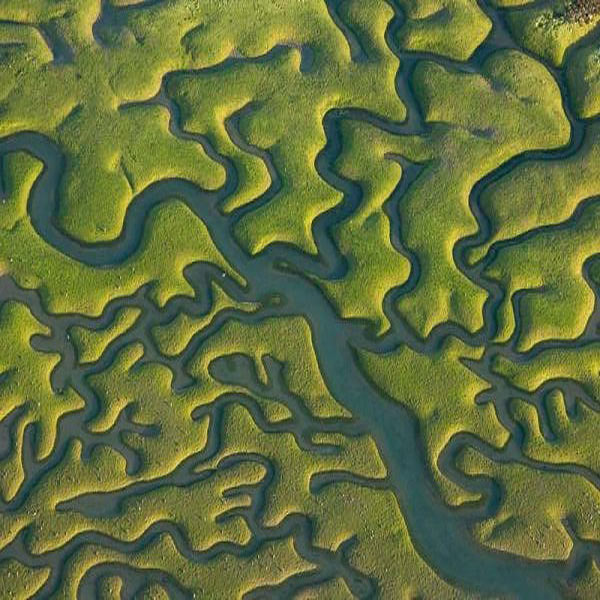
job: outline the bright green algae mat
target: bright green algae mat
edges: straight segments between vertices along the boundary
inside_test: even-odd
[[[600,598],[600,16],[572,23],[561,0],[0,0],[0,598],[224,599]]]

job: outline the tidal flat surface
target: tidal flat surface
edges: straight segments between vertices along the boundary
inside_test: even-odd
[[[598,599],[600,586],[600,15],[581,16],[559,0],[0,0],[0,597],[70,599],[451,599],[455,598]]]

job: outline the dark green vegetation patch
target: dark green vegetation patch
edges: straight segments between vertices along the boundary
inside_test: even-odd
[[[185,0],[0,0],[0,598],[107,599],[301,599],[600,598],[600,16],[596,0]]]

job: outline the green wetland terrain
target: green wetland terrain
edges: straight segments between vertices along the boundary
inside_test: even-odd
[[[599,599],[600,595],[600,2],[596,0],[234,0],[0,0],[0,599],[209,600]]]

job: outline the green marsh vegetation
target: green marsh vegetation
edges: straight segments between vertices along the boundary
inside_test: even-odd
[[[598,597],[600,469],[595,442],[600,431],[600,258],[600,96],[599,3],[593,0],[535,2],[524,0],[64,0],[4,0],[0,4],[0,591],[10,598],[369,598]]]

